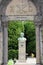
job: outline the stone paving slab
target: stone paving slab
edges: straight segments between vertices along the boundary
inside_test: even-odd
[[[27,58],[26,62],[18,62],[18,61],[13,65],[36,65],[36,58]]]
[[[37,65],[35,64],[13,64],[16,65]]]

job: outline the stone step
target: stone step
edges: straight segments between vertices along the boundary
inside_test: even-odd
[[[16,65],[37,65],[35,64],[30,62],[30,64],[28,63],[23,63],[13,64]]]
[[[13,64],[16,65],[37,65],[35,64]]]

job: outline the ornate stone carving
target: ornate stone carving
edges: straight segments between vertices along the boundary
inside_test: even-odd
[[[24,3],[21,3],[18,5],[15,6],[19,9],[18,10],[17,12],[23,14],[21,13],[32,12],[33,10],[33,9],[31,5],[30,6],[30,1],[28,4]],[[25,11],[26,6],[27,8],[29,3],[29,7],[28,12],[26,9]]]
[[[7,6],[6,11],[6,15],[36,15],[37,12],[36,9],[35,5],[30,1],[26,0],[17,0],[19,1],[15,0],[17,1],[13,0],[12,0],[10,4]],[[16,4],[15,5],[15,3],[16,3]]]
[[[40,15],[36,15],[34,18],[35,22],[41,22],[42,18],[42,16]]]

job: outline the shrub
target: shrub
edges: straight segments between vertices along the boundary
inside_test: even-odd
[[[18,50],[14,50],[12,49],[8,51],[8,59],[13,59],[14,61],[14,58],[18,59]]]

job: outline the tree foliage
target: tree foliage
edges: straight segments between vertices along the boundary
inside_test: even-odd
[[[35,42],[36,44],[35,39],[35,27],[33,21],[32,22],[30,21],[20,22],[22,21],[11,21],[10,23],[9,21],[8,28],[8,51],[9,49],[8,54],[9,60],[10,58],[14,59],[16,56],[16,59],[18,55],[16,54],[18,54],[17,49],[18,51],[18,39],[20,35],[21,32],[24,32],[26,39],[27,39],[26,44],[26,51],[28,54],[29,56],[33,51],[35,54],[36,50],[36,46]]]
[[[13,22],[15,21],[11,21],[10,23],[9,21],[8,28],[8,47],[9,49],[13,49],[17,50],[18,48],[18,38],[20,34],[21,33],[23,28],[22,27],[22,23],[18,21]]]
[[[25,30],[24,31],[26,39],[27,39],[27,44],[26,42],[27,47],[26,45],[26,51],[28,54],[29,55],[32,53],[36,54],[36,46],[35,33],[35,26],[33,22],[27,22],[27,24],[26,22],[24,26]]]
[[[15,57],[17,60],[18,56],[18,50],[14,50],[12,49],[8,51],[8,59],[13,59],[13,61]]]

